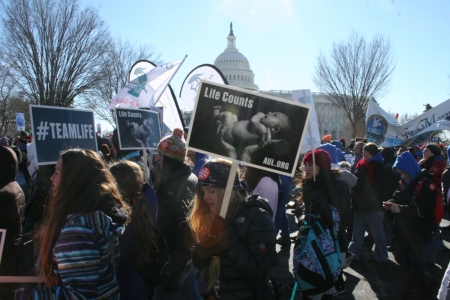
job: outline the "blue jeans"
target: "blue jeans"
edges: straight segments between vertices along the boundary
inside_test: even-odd
[[[153,300],[170,300],[175,299],[198,300],[202,299],[199,293],[197,285],[196,272],[196,267],[191,263],[185,267],[181,273],[179,279],[180,290],[175,293],[169,293],[165,292],[161,286],[157,287],[153,296]]]
[[[355,259],[360,259],[361,253],[361,249],[363,244],[366,228],[369,228],[375,242],[375,250],[376,260],[382,261],[386,261],[388,258],[386,241],[383,222],[385,211],[375,211],[363,212],[354,210],[354,221],[352,241],[349,246],[349,252],[355,254]]]

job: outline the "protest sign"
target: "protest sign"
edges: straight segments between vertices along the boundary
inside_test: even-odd
[[[90,110],[85,110],[48,106],[30,105],[30,109],[32,128],[36,149],[36,157],[38,165],[52,164],[56,164],[61,151],[71,148],[76,148],[89,149],[97,152],[97,145],[95,129],[94,112]]]
[[[300,152],[300,147],[309,117],[310,107],[302,104],[257,93],[234,87],[208,82],[202,80],[192,116],[188,138],[187,147],[192,150],[241,162],[253,167],[293,177]]]
[[[0,266],[1,264],[2,256],[5,243],[6,231],[6,229],[0,229]]]
[[[161,131],[160,129],[159,116],[158,112],[140,109],[136,109],[116,108],[115,110],[119,141],[120,148],[124,150],[141,149],[155,149],[160,139]]]
[[[23,113],[16,113],[16,122],[17,130],[18,132],[26,130],[25,129],[25,118]]]

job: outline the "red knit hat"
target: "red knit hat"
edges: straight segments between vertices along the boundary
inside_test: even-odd
[[[183,129],[179,128],[175,128],[172,135],[164,138],[160,141],[158,145],[156,150],[159,154],[164,155],[169,157],[183,162],[185,160],[186,152],[185,145],[185,141],[183,137]]]
[[[315,149],[314,152],[315,160],[315,164],[321,168],[326,169],[331,169],[331,158],[327,151],[320,149]],[[312,152],[310,151],[304,156],[303,161],[304,165],[307,161],[308,162],[312,163],[313,161]]]

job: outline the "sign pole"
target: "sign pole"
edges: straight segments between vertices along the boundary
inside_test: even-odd
[[[232,161],[232,163],[225,191],[224,196],[222,203],[220,212],[220,216],[225,219],[230,201],[231,195],[238,166],[238,162],[234,161]]]

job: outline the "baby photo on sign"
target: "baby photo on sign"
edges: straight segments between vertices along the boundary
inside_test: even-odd
[[[309,107],[304,105],[285,100],[272,98],[263,94],[249,93],[233,87],[202,82],[191,124],[188,140],[188,147],[208,153],[222,156],[243,162],[249,165],[253,165],[282,173],[291,173],[298,158],[300,144],[308,117]]]
[[[156,148],[160,138],[159,116],[157,112],[144,110],[132,109],[126,109],[116,108],[116,122],[118,129],[119,137],[119,141],[121,149],[133,149]]]

